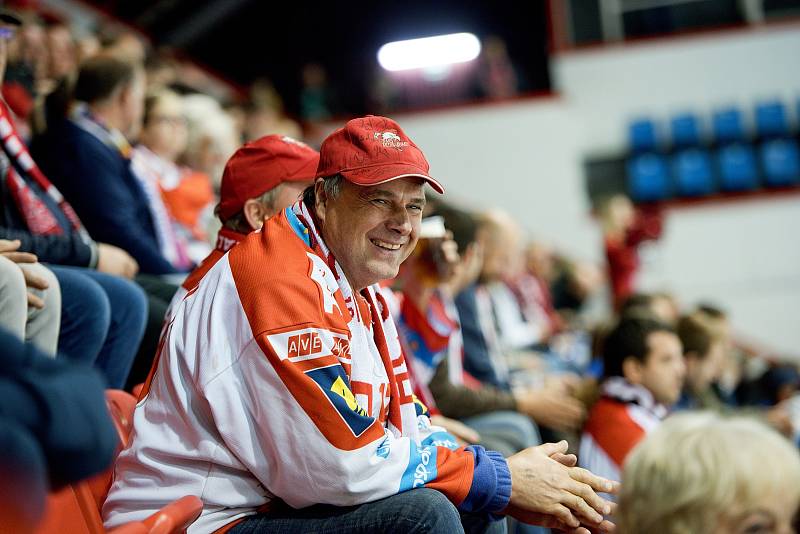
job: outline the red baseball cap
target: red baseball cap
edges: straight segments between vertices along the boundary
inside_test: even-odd
[[[220,191],[220,202],[217,209],[218,216],[224,220],[234,215],[242,209],[246,201],[259,196],[284,182],[313,181],[318,166],[320,154],[307,145],[288,136],[276,135],[268,135],[245,144],[236,151],[227,162],[222,177]]]
[[[364,186],[371,186],[406,177],[419,177],[423,179],[440,194],[444,192],[443,186],[429,175],[429,165],[422,152],[408,137],[396,122],[388,118],[372,115],[348,121],[344,127],[336,130],[323,141],[320,151],[320,163],[316,173],[316,177],[326,177],[339,174],[352,183]]]

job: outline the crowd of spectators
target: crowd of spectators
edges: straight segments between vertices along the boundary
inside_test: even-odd
[[[63,396],[93,405],[92,420],[52,407],[70,436],[84,436],[71,462],[34,412],[1,410],[4,447],[54,488],[104,468],[111,455],[97,392],[100,387],[129,389],[145,380],[158,350],[164,319],[222,255],[271,216],[291,204],[314,178],[318,159],[313,150],[288,138],[303,138],[301,125],[282,114],[280,98],[267,80],[255,83],[247,103],[224,101],[186,84],[170,59],[151,50],[133,33],[75,38],[66,23],[23,11],[19,20],[4,12],[0,19],[0,79],[5,74],[0,105],[0,324],[2,404],[53,401],[69,380],[74,391]],[[794,364],[772,360],[738,343],[725,312],[710,304],[687,306],[668,294],[635,292],[636,244],[659,236],[659,220],[638,215],[624,199],[611,199],[603,214],[610,279],[598,267],[560,255],[543,239],[530,240],[509,213],[428,201],[420,243],[385,290],[417,397],[430,409],[432,422],[447,429],[463,445],[480,444],[507,457],[543,442],[567,439],[580,464],[596,474],[623,481],[619,515],[622,532],[784,532],[800,500],[798,459],[800,374]],[[304,69],[303,111],[310,118],[327,120],[336,97],[325,88],[325,72],[316,64]],[[502,43],[493,43],[485,68],[490,74],[486,93],[512,92],[513,69],[494,57],[503,57]],[[299,162],[281,183],[259,183],[258,166],[278,152]],[[604,323],[592,323],[585,311],[610,283],[614,304]],[[773,530],[736,530],[739,515],[771,523]],[[21,515],[35,516],[44,503],[33,500]],[[717,413],[675,416],[671,413],[701,409]],[[538,527],[518,523],[516,532],[535,532]],[[11,469],[8,480],[22,476]]]

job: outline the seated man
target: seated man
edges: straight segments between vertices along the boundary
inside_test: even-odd
[[[128,139],[135,137],[141,125],[145,81],[142,66],[105,55],[100,55],[87,60],[81,67],[74,89],[74,100],[69,117],[50,122],[46,133],[36,140],[34,146],[36,159],[43,171],[65,196],[93,238],[123,249],[135,259],[142,273],[160,275],[187,271],[189,266],[175,264],[168,255],[169,244],[164,240],[168,233],[157,228],[162,223],[151,210],[147,194],[134,174],[129,157],[131,150]]]
[[[566,455],[566,442],[527,449],[507,459],[478,445],[454,450],[435,444],[455,439],[430,425],[423,406],[413,400],[395,327],[376,284],[395,275],[416,244],[425,201],[424,182],[441,192],[442,188],[428,173],[428,161],[395,122],[380,116],[352,120],[323,141],[316,183],[305,191],[303,199],[269,220],[261,231],[252,233],[220,259],[184,299],[165,334],[156,369],[135,414],[131,445],[119,457],[113,485],[102,510],[107,528],[144,517],[178,496],[197,495],[205,502],[202,514],[188,532],[212,532],[227,525],[233,532],[400,531],[452,532],[463,529],[458,511],[471,515],[466,520],[485,525],[490,514],[509,513],[550,526],[577,528],[581,522],[605,530],[612,527],[600,516],[612,508],[594,492],[614,490],[616,484],[574,467],[575,456]]]
[[[680,339],[670,327],[652,318],[643,317],[624,317],[605,339],[603,357],[605,379],[601,386],[602,396],[592,408],[584,428],[579,454],[580,466],[616,480],[627,455],[634,446],[667,415],[669,409],[679,398],[684,382],[685,368]]]
[[[232,246],[246,237],[251,231],[260,229],[265,220],[295,202],[306,187],[312,183],[319,160],[319,154],[303,143],[285,136],[269,135],[241,146],[227,162],[222,177],[219,203],[215,211],[222,224],[215,248],[186,279],[173,298],[166,317],[171,318],[177,306],[185,296]]]

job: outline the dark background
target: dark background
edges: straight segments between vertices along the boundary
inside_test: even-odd
[[[520,92],[549,91],[546,10],[545,0],[491,2],[440,0],[406,0],[359,2],[269,2],[254,0],[119,0],[115,2],[89,2],[140,29],[150,36],[156,46],[172,46],[237,84],[246,85],[260,77],[269,77],[284,98],[289,112],[297,112],[302,66],[310,62],[317,62],[325,68],[344,109],[352,113],[366,113],[367,89],[377,66],[377,49],[386,42],[456,32],[472,32],[480,38],[494,34],[504,39],[520,79]]]

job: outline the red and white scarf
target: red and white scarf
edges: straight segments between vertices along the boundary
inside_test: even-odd
[[[22,173],[34,180],[37,184],[57,205],[70,224],[73,230],[78,233],[82,240],[88,243],[91,239],[74,210],[59,191],[47,178],[35,163],[18,133],[5,102],[0,101],[0,136],[3,151],[10,161],[5,177],[7,185],[30,232],[36,235],[64,235],[64,230],[45,202],[44,203],[22,177]]]
[[[337,287],[328,287],[334,293],[338,289],[341,293],[351,317],[348,326],[353,335],[351,341],[351,352],[358,350],[371,350],[358,334],[362,331],[371,336],[378,351],[389,379],[389,386],[392,392],[388,412],[388,428],[397,435],[407,436],[419,442],[417,416],[409,374],[398,338],[398,334],[387,304],[376,283],[366,288],[359,293],[367,301],[370,317],[363,317],[351,287],[341,267],[322,239],[314,223],[314,219],[303,202],[299,201],[290,208],[308,230],[311,246],[324,261],[332,273]]]

